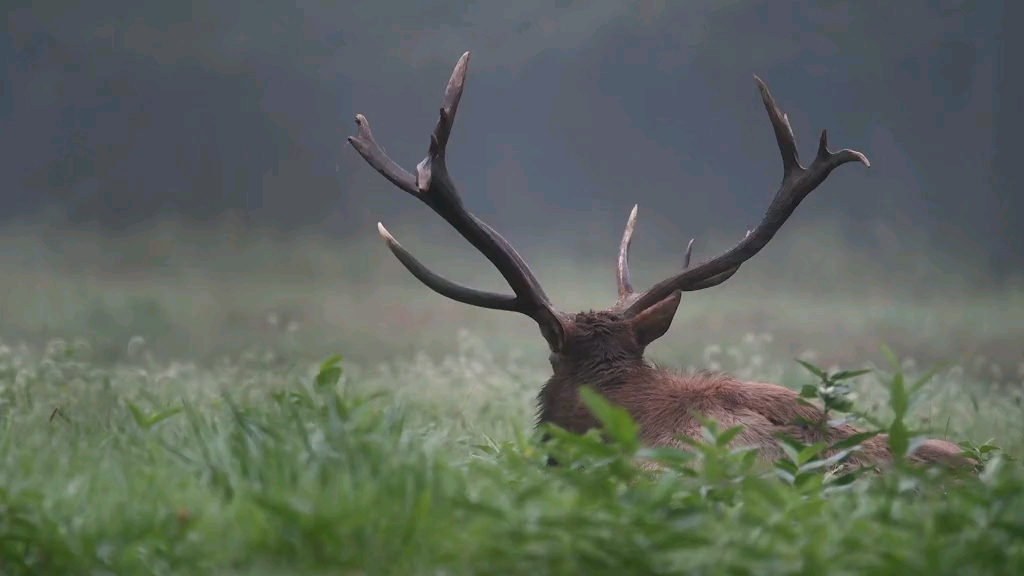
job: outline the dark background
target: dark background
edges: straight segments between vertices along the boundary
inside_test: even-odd
[[[244,2],[240,0],[47,2],[7,1],[0,78],[0,220],[8,224],[47,221],[44,237],[56,228],[83,228],[109,235],[130,234],[154,220],[172,218],[200,227],[231,214],[244,228],[285,239],[300,233],[322,234],[347,243],[374,236],[374,222],[402,215],[411,223],[433,218],[423,206],[383,182],[344,141],[357,111],[369,117],[379,142],[408,169],[423,157],[447,76],[462,51],[473,51],[470,78],[450,149],[451,164],[470,207],[521,246],[533,242],[606,258],[633,203],[640,203],[642,232],[664,251],[676,251],[691,236],[738,234],[758,220],[782,175],[778,151],[750,75],[765,78],[793,125],[804,159],[811,158],[819,129],[828,128],[833,148],[850,147],[865,151],[873,167],[843,167],[799,209],[799,220],[832,222],[827,231],[858,247],[884,249],[878,223],[940,260],[967,262],[994,286],[1024,271],[1024,198],[1021,194],[1022,7],[1016,2],[909,0],[871,2],[538,0],[479,3],[405,0]]]

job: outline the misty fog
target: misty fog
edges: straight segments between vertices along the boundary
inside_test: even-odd
[[[298,333],[290,346],[316,354],[339,350],[368,358],[447,342],[461,326],[481,330],[495,346],[542,347],[528,319],[448,303],[413,280],[376,237],[378,220],[429,266],[453,279],[507,292],[496,272],[429,209],[385,181],[345,142],[363,113],[390,156],[409,170],[424,156],[447,78],[461,53],[472,51],[469,78],[448,150],[450,167],[468,207],[509,239],[534,268],[554,302],[567,309],[605,307],[614,300],[613,258],[630,208],[640,206],[632,256],[635,283],[643,288],[676,270],[690,237],[698,260],[726,249],[759,220],[782,178],[780,154],[751,75],[763,78],[792,124],[803,159],[813,158],[819,132],[827,129],[831,147],[864,151],[872,166],[844,165],[807,199],[768,247],[723,286],[687,297],[670,339],[676,345],[696,344],[751,330],[774,330],[793,353],[811,342],[844,360],[874,353],[883,338],[932,355],[985,353],[1018,358],[1024,269],[1024,205],[1020,193],[1021,74],[1018,6],[1008,2],[817,2],[561,0],[550,2],[301,2],[79,3],[14,1],[0,44],[6,63],[0,100],[0,171],[4,176],[0,254],[5,270],[0,311],[5,338],[91,334],[119,350],[132,334],[145,333],[157,353],[211,355],[256,338],[287,339],[292,316]]]

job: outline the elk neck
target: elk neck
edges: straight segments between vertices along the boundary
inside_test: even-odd
[[[575,433],[581,433],[598,424],[579,398],[579,387],[586,386],[606,396],[617,397],[623,392],[656,380],[655,369],[640,356],[623,354],[621,350],[609,350],[604,353],[596,349],[593,353],[578,358],[568,357],[552,358],[553,374],[543,386],[538,396],[538,423],[551,423]]]

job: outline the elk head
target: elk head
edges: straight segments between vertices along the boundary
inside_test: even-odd
[[[556,310],[525,261],[501,235],[465,208],[446,167],[446,147],[464,88],[470,54],[466,53],[459,59],[447,86],[437,123],[431,135],[427,155],[417,166],[414,176],[392,161],[375,141],[365,116],[356,115],[358,135],[347,139],[371,166],[397,187],[419,199],[450,224],[497,268],[515,295],[486,292],[459,285],[432,272],[408,252],[379,222],[377,229],[391,251],[412,274],[433,291],[459,302],[488,309],[518,312],[534,319],[547,343],[555,376],[583,381],[589,373],[642,363],[645,348],[668,331],[683,292],[701,290],[719,285],[734,275],[742,264],[763,249],[806,196],[819,186],[835,168],[854,160],[870,166],[864,154],[851,150],[828,151],[825,130],[821,134],[816,157],[807,168],[800,164],[794,136],[786,115],[778,108],[764,82],[754,77],[774,130],[783,161],[783,181],[759,225],[726,253],[689,267],[693,241],[686,248],[683,270],[639,294],[633,291],[627,257],[638,213],[634,205],[619,246],[616,270],[618,289],[618,301],[607,310],[569,314]]]

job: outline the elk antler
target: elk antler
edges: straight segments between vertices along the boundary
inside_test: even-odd
[[[635,227],[638,208],[635,204],[630,215],[620,243],[617,265],[618,299],[615,305],[616,309],[623,310],[635,301],[637,297],[631,283],[628,260],[632,237]],[[708,278],[689,291],[713,287],[723,282],[732,276],[740,268],[737,266],[721,274]],[[688,242],[684,256],[682,270],[688,270],[690,263],[694,238]],[[751,234],[748,229],[747,235]]]
[[[782,157],[784,173],[781,185],[760,224],[731,249],[692,268],[688,267],[692,242],[687,248],[684,270],[675,276],[665,279],[639,295],[634,294],[630,283],[628,265],[628,251],[632,233],[635,226],[636,207],[631,214],[620,245],[618,263],[619,305],[625,316],[631,317],[678,291],[695,291],[718,285],[733,275],[741,265],[759,252],[773,237],[803,199],[819,186],[834,169],[846,163],[858,161],[869,167],[870,163],[862,153],[848,149],[832,152],[828,151],[826,130],[822,130],[816,157],[806,169],[800,164],[794,135],[787,116],[778,108],[764,82],[755,75],[754,78],[771,121]]]
[[[519,312],[535,320],[552,350],[560,350],[564,337],[563,315],[554,309],[528,265],[509,243],[488,225],[466,210],[446,167],[446,147],[465,84],[470,53],[466,52],[458,61],[447,86],[438,121],[431,135],[428,155],[417,165],[415,177],[390,159],[375,141],[366,118],[360,114],[355,117],[359,135],[347,138],[349,142],[370,165],[396,186],[419,199],[445,220],[492,263],[513,290],[515,296],[482,291],[454,283],[432,272],[416,259],[389,234],[382,224],[378,223],[378,231],[396,257],[418,280],[439,294],[462,303],[484,308]]]

